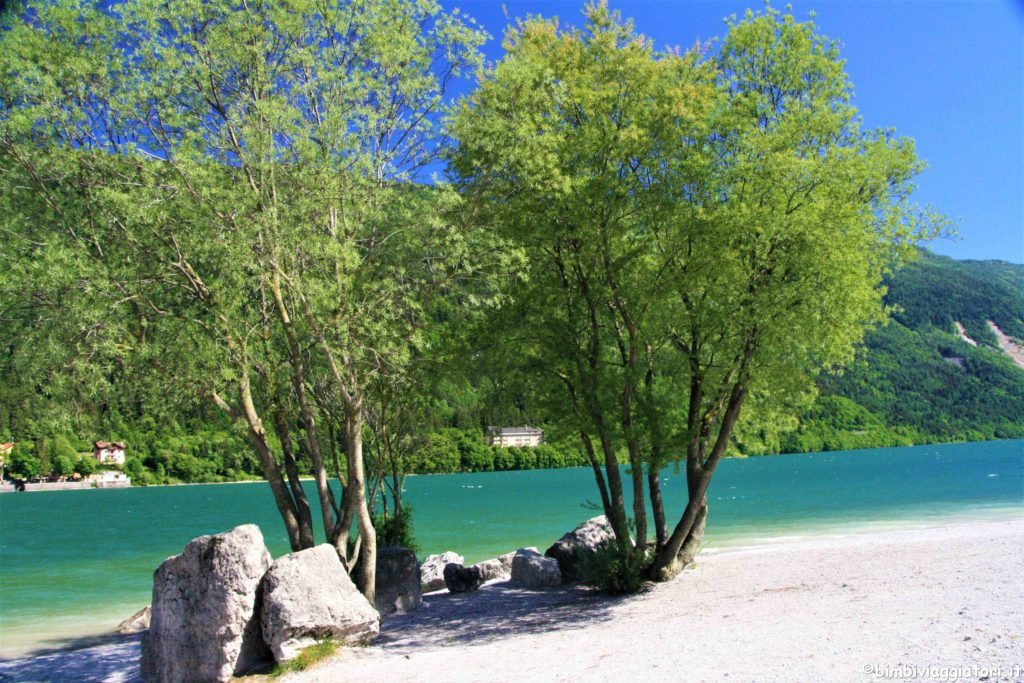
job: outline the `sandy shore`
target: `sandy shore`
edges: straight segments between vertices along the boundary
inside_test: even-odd
[[[518,590],[505,583],[489,584],[476,594],[427,596],[423,610],[386,621],[377,645],[341,653],[310,671],[284,679],[293,681],[518,680],[799,680],[1024,680],[1024,519],[954,525],[924,530],[891,531],[702,555],[694,569],[641,595],[611,599],[583,587],[539,592]],[[45,680],[137,680],[137,638],[31,658],[0,662],[0,681]]]

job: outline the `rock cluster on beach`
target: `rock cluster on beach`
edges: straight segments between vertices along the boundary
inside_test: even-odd
[[[155,572],[151,624],[142,641],[141,676],[146,682],[227,681],[233,676],[251,672],[274,659],[282,662],[297,656],[303,647],[329,637],[348,645],[370,643],[379,633],[380,615],[352,583],[333,546],[323,545],[287,555],[272,563],[258,526],[244,525],[225,533],[197,538],[186,545],[182,554],[167,559]]]
[[[551,588],[580,578],[580,558],[612,537],[605,517],[590,519],[562,537],[543,555],[535,548],[525,548],[467,567],[462,556],[452,551],[430,556],[419,566],[411,549],[394,547],[380,549],[377,558],[376,605],[371,605],[353,583],[333,547],[327,544],[289,554],[273,562],[257,526],[245,524],[225,533],[197,538],[187,544],[181,554],[167,559],[154,573],[153,604],[122,623],[127,632],[150,626],[142,641],[141,673],[144,681],[166,682],[191,680],[222,681],[254,671],[273,660],[281,662],[297,657],[303,648],[328,638],[345,645],[361,645],[375,641],[380,629],[380,615],[411,611],[422,605],[422,593],[447,588],[450,593],[476,592],[484,583],[503,579],[529,589]]]
[[[151,606],[147,605],[120,623],[115,629],[116,633],[127,635],[141,633],[149,629],[151,620]]]

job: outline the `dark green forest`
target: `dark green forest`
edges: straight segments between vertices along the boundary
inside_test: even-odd
[[[999,350],[989,320],[1013,338],[1024,339],[1024,266],[998,261],[959,261],[927,252],[888,281],[887,305],[893,309],[891,323],[870,333],[856,362],[842,373],[821,375],[817,400],[771,440],[735,438],[734,455],[849,449],[1024,437],[1024,372]],[[124,378],[116,382],[117,396],[93,402],[74,399],[60,387],[24,386],[10,363],[4,363],[0,394],[0,441],[16,442],[7,475],[33,477],[92,471],[92,461],[75,457],[90,450],[93,439],[124,440],[129,444],[126,471],[137,485],[261,479],[259,465],[243,433],[213,407],[201,401],[178,400],[164,404],[156,397],[147,397],[146,383]],[[434,387],[436,423],[425,426],[405,465],[412,474],[585,466],[587,461],[572,436],[549,432],[549,443],[537,448],[493,448],[486,445],[483,434],[487,424],[545,424],[545,414],[500,374],[476,367],[455,369]],[[958,338],[954,322],[960,322],[977,347]],[[8,360],[16,350],[16,340],[4,352]]]

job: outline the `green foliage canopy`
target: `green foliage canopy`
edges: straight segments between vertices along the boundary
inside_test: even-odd
[[[817,372],[849,361],[867,329],[884,320],[882,277],[936,229],[933,220],[910,204],[913,177],[922,169],[910,140],[863,128],[851,103],[852,92],[834,42],[817,34],[814,25],[770,9],[733,22],[717,53],[659,51],[603,5],[590,5],[583,28],[562,29],[556,22],[533,17],[506,34],[506,56],[482,77],[480,87],[463,104],[451,125],[460,147],[452,165],[467,195],[479,203],[495,230],[527,252],[532,268],[503,327],[521,332],[523,366],[553,395],[548,404],[580,433],[589,452],[603,453],[607,487],[594,457],[595,478],[620,543],[630,544],[615,455],[617,441],[627,448],[632,469],[638,554],[647,544],[642,468],[686,459],[691,501],[669,539],[663,520],[656,519],[660,567],[673,564],[700,513],[711,474],[726,449],[748,395],[764,403],[790,400],[811,390]],[[661,499],[649,477],[652,500]]]

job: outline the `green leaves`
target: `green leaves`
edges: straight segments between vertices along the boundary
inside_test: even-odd
[[[602,430],[670,449],[679,458],[702,425],[717,426],[729,387],[744,386],[766,404],[802,397],[818,370],[847,362],[866,329],[883,319],[881,277],[941,226],[907,202],[920,166],[911,141],[861,129],[836,43],[818,34],[813,24],[770,9],[735,21],[715,54],[659,52],[604,6],[590,6],[582,29],[567,28],[531,17],[506,35],[507,56],[484,75],[478,90],[463,103],[451,126],[461,145],[452,165],[468,195],[480,201],[496,231],[521,246],[531,258],[531,276],[517,291],[520,304],[501,324],[530,331],[522,360],[561,401],[563,419],[587,431]]]

